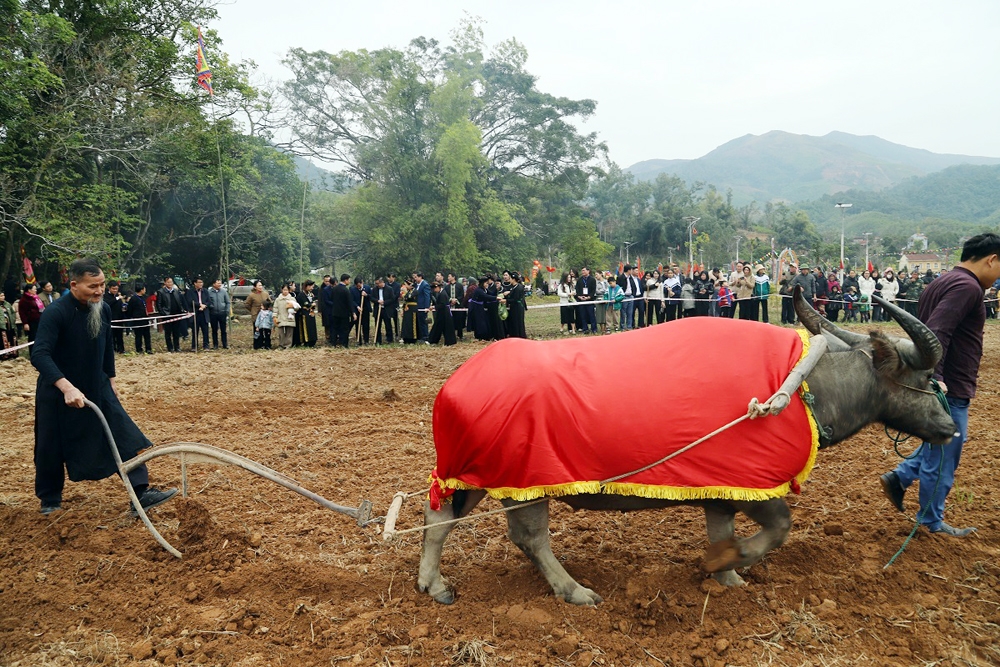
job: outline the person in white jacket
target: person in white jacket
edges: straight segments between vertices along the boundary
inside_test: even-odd
[[[887,301],[895,303],[899,288],[899,282],[896,278],[892,269],[887,269],[884,273],[881,281],[882,285],[881,296]]]
[[[564,273],[558,285],[557,290],[560,306],[560,312],[561,330],[563,334],[571,334],[575,333],[575,315],[574,308],[571,304],[575,293],[570,282],[570,277],[568,273]]]
[[[871,295],[875,292],[876,286],[876,281],[868,270],[865,270],[860,278],[858,278],[858,291],[862,294],[867,295],[870,301]]]

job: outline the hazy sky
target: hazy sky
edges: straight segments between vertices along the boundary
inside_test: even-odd
[[[695,158],[736,137],[776,130],[819,136],[833,130],[868,135],[935,152],[1000,157],[1000,37],[1000,1],[996,0],[739,1],[721,1],[598,2],[586,0],[422,1],[227,0],[215,25],[231,58],[255,60],[262,76],[281,81],[290,75],[279,62],[290,47],[330,51],[400,47],[419,35],[445,42],[465,12],[483,18],[487,45],[514,37],[528,49],[527,70],[538,77],[538,89],[554,95],[597,100],[597,113],[580,128],[596,132],[609,146],[611,158],[623,166],[651,158]]]

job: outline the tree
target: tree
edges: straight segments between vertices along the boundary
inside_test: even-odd
[[[0,118],[0,223],[3,227],[3,274],[10,274],[14,249],[24,245],[30,257],[54,257],[53,268],[85,253],[99,256],[110,274],[221,273],[223,248],[232,246],[235,266],[287,275],[291,234],[287,223],[299,185],[288,159],[266,144],[269,97],[247,84],[251,66],[232,62],[215,49],[217,35],[206,33],[217,93],[211,102],[195,85],[191,70],[195,24],[216,15],[199,0],[96,0],[84,3],[45,3],[40,0],[0,1],[0,12],[13,28],[0,36],[0,72],[12,75],[0,81],[3,114]],[[246,136],[231,119],[238,114],[245,114],[252,134]],[[225,185],[229,216],[223,204],[220,174]],[[21,89],[22,96],[8,95],[8,87]]]
[[[585,266],[592,267],[605,267],[609,256],[614,247],[600,240],[596,229],[592,222],[583,218],[572,218],[566,222],[562,240],[562,245],[566,261],[569,267],[576,268]]]
[[[359,250],[359,261],[366,266],[393,266],[410,269],[448,266],[463,272],[495,267],[496,262],[526,263],[543,243],[551,243],[565,217],[578,214],[591,160],[601,148],[593,135],[580,135],[569,121],[573,117],[592,114],[595,103],[557,98],[536,90],[535,79],[523,69],[528,52],[513,39],[487,51],[478,22],[470,19],[453,34],[453,45],[443,49],[435,40],[416,38],[404,49],[328,53],[291,49],[285,61],[294,77],[282,87],[296,121],[293,150],[339,164],[362,184],[351,196],[355,237],[369,240]]]

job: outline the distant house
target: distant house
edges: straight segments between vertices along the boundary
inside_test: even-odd
[[[951,264],[947,257],[932,253],[915,253],[903,252],[900,258],[897,271],[910,273],[916,271],[920,273],[924,273],[929,269],[935,274],[951,268]]]
[[[907,243],[907,248],[919,249],[925,251],[928,249],[928,237],[919,232],[910,236]]]

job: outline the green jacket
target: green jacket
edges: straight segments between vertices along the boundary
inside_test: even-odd
[[[5,301],[0,306],[0,330],[15,330],[16,316],[13,304],[9,302]]]

